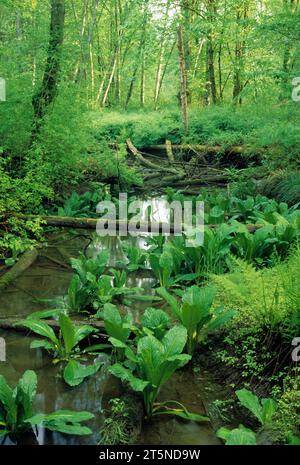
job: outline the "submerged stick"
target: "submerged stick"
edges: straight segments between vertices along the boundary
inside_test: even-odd
[[[34,249],[26,251],[20,258],[16,264],[8,271],[0,277],[0,291],[2,291],[34,263],[38,256],[38,251],[35,247]]]

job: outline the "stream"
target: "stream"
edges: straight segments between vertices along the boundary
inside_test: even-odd
[[[86,410],[95,413],[95,418],[86,424],[92,429],[93,434],[88,436],[73,436],[39,429],[37,439],[32,433],[22,437],[21,444],[97,444],[100,440],[100,430],[105,418],[103,408],[110,398],[122,395],[122,387],[119,381],[107,372],[108,356],[101,354],[94,359],[103,360],[103,366],[97,374],[86,379],[80,386],[73,388],[67,386],[62,379],[62,367],[54,364],[46,352],[40,349],[30,349],[30,343],[34,338],[23,332],[0,330],[0,337],[4,338],[6,343],[6,362],[0,362],[0,373],[5,376],[9,384],[14,385],[26,369],[36,370],[38,378],[38,391],[35,404],[35,412],[48,413],[60,409]],[[49,233],[47,239],[47,245],[42,249],[38,258],[32,266],[0,295],[0,318],[25,317],[34,311],[46,308],[44,303],[38,302],[34,299],[54,298],[64,295],[72,275],[72,270],[59,265],[58,261],[67,264],[69,257],[76,257],[83,251],[90,256],[95,256],[100,250],[108,248],[111,254],[110,261],[111,266],[123,258],[120,237],[99,238],[89,231],[80,231],[64,231]],[[221,444],[215,435],[212,424],[189,422],[169,416],[160,416],[144,424],[139,443],[153,445],[192,445]],[[204,400],[204,390],[211,389],[211,380],[205,378],[200,370],[196,371],[189,366],[175,374],[161,389],[159,400],[173,399],[183,403],[190,411],[204,415],[207,411],[207,404]],[[155,281],[149,269],[128,274],[127,287],[142,287],[145,294],[154,294],[153,287]],[[137,323],[145,308],[152,305],[148,302],[135,301],[130,309]],[[144,248],[146,242],[140,237],[130,238],[134,244]],[[218,398],[218,388],[215,396],[210,392],[210,400]],[[155,220],[166,220],[164,215],[155,216]],[[6,437],[3,444],[13,444],[12,440]],[[161,213],[161,207],[156,210]]]

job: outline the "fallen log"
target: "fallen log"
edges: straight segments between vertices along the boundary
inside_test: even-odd
[[[175,174],[179,174],[178,171],[172,168],[165,167],[154,164],[156,163],[151,162],[143,157],[143,156],[138,150],[132,143],[130,139],[126,139],[127,146],[128,148],[133,155],[134,157],[138,159],[140,163],[149,168],[155,169],[158,171],[163,172],[167,172]]]
[[[188,188],[190,185],[203,186],[210,184],[217,185],[224,185],[229,181],[229,177],[225,175],[213,175],[209,176],[204,176],[200,178],[192,178],[188,180],[180,178],[181,179],[174,179],[170,180],[166,178],[162,178],[157,185],[153,185],[153,187],[169,187],[167,186],[176,187],[180,187],[182,186]]]
[[[130,226],[130,221],[120,220],[107,220],[91,218],[83,218],[63,217],[49,216],[47,217],[40,217],[44,225],[59,227],[68,227],[80,229],[96,229],[97,224],[106,229],[115,227],[116,231],[125,230]],[[139,230],[141,233],[145,232],[149,232],[151,225],[160,233],[165,232],[167,228],[170,228],[170,234],[175,233],[179,228],[174,228],[174,225],[161,222],[155,222],[139,221]],[[262,227],[262,224],[246,224],[246,226],[250,232],[252,232]],[[37,217],[33,215],[18,215],[18,218],[33,219]],[[220,226],[219,224],[209,224],[204,227],[215,228]]]
[[[212,146],[203,144],[172,144],[172,149],[177,152],[180,151],[185,152],[190,151],[209,154],[216,154],[220,153],[233,154],[241,154],[246,153],[249,148],[248,146],[237,145],[229,147],[223,147],[219,145]],[[154,151],[166,151],[167,153],[167,148],[166,144],[158,144],[156,145],[151,145],[143,148],[143,150]]]
[[[125,220],[113,220],[90,218],[77,218],[69,217],[47,216],[43,216],[39,218],[42,220],[44,226],[60,227],[64,227],[78,229],[90,229],[95,230],[97,226],[100,229],[107,229],[119,231],[123,231],[127,230],[130,226],[130,222]],[[146,221],[138,221],[140,233],[149,231],[149,227],[152,223],[156,227],[158,232],[160,233],[165,230],[165,228],[169,226],[165,223],[160,222],[156,222],[150,223]],[[18,214],[17,217],[25,220],[37,218],[35,215],[22,215]],[[170,232],[173,233],[174,231],[174,226],[170,224]]]
[[[25,252],[20,258],[17,263],[14,264],[12,268],[0,277],[0,291],[3,290],[17,278],[27,269],[34,263],[38,256],[38,250],[35,248]]]

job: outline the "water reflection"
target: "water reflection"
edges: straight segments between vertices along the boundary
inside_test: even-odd
[[[67,386],[62,379],[63,365],[53,365],[52,361],[43,350],[30,350],[30,344],[33,338],[15,333],[0,331],[0,336],[5,337],[7,345],[7,362],[0,364],[0,371],[5,377],[11,386],[15,385],[26,369],[36,370],[38,378],[38,390],[34,404],[34,412],[39,413],[50,413],[60,409],[83,410],[89,411],[95,414],[95,418],[87,423],[94,433],[88,436],[71,436],[38,428],[38,444],[97,444],[100,438],[100,429],[104,419],[102,408],[102,399],[119,395],[120,391],[119,382],[108,374],[107,369],[108,359],[102,355],[98,356],[104,365],[97,375],[87,378],[80,386],[73,388]],[[35,436],[29,433],[19,438],[18,442],[34,444],[36,440]],[[14,444],[12,438],[5,437],[4,445]]]

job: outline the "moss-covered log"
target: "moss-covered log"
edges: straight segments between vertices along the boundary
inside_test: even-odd
[[[111,220],[106,220],[90,218],[78,218],[68,217],[48,216],[46,217],[40,217],[44,224],[49,226],[60,227],[68,227],[76,229],[96,229],[97,222],[100,226],[104,227],[105,226],[108,230],[108,226],[112,229],[115,224],[116,231],[123,230],[126,228],[128,229],[130,222],[122,220],[116,220],[115,222]],[[175,232],[174,225],[160,222],[158,223],[153,223],[145,221],[139,221],[139,232],[149,232],[152,223],[156,227],[155,231],[156,230],[160,233],[166,230],[166,228],[170,226],[170,234]],[[246,224],[246,226],[250,232],[252,232],[264,226],[260,224]],[[17,216],[29,220],[37,217],[32,215],[19,215]],[[210,224],[204,226],[211,228],[216,228],[220,226],[218,225]]]
[[[8,271],[0,277],[0,291],[2,291],[27,269],[34,263],[38,256],[38,252],[36,248],[26,251],[20,258],[18,262]]]

